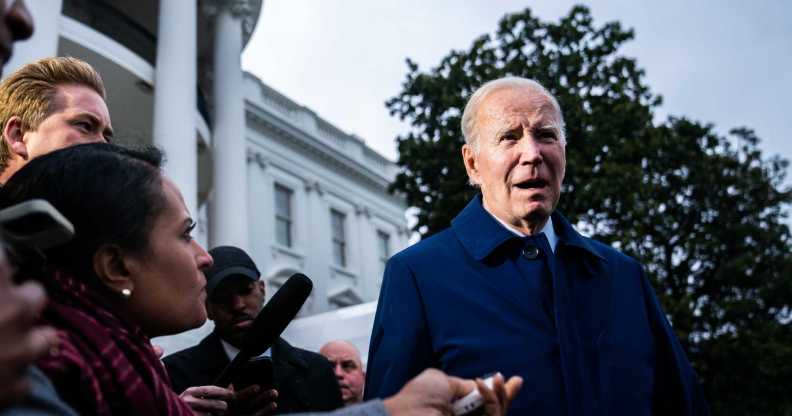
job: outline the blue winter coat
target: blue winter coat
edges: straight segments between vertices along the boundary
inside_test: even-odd
[[[601,243],[581,236],[559,212],[551,216],[559,240],[554,254],[545,243],[521,239],[498,223],[483,207],[479,195],[453,220],[451,227],[391,257],[386,269],[371,338],[365,392],[367,398],[391,396],[424,368],[434,367],[456,376],[471,378],[498,371],[507,376],[520,375],[525,380],[521,391],[512,404],[510,415],[616,415],[635,416],[656,414],[699,415],[709,413],[693,371],[658,302],[638,262]],[[523,255],[526,246],[538,244],[543,253],[534,261]]]

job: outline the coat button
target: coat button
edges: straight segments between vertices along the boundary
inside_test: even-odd
[[[524,248],[522,253],[524,257],[531,260],[535,259],[539,257],[540,251],[538,247],[533,245],[529,245]]]

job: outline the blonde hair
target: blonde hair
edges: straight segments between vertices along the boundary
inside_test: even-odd
[[[56,88],[61,85],[76,85],[85,86],[92,89],[104,99],[106,98],[105,88],[100,74],[88,63],[73,57],[53,57],[41,59],[26,65],[10,75],[0,83],[0,132],[4,131],[9,119],[17,115],[22,121],[22,133],[38,129],[41,122],[57,110],[55,100]],[[11,154],[9,146],[5,140],[0,140],[0,172],[4,171],[8,164]]]

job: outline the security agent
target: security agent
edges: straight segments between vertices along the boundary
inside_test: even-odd
[[[163,360],[170,374],[175,391],[180,393],[189,387],[210,385],[239,351],[256,316],[263,306],[265,297],[265,284],[257,267],[249,255],[239,248],[230,246],[221,246],[208,251],[214,259],[214,265],[206,271],[207,315],[215,324],[215,330],[195,346],[168,356]],[[272,389],[257,398],[255,407],[270,406],[276,414],[299,412],[332,410],[343,406],[340,392],[330,363],[321,355],[291,346],[285,340],[279,339],[264,355],[272,356],[273,376]],[[239,405],[249,408],[252,403]]]

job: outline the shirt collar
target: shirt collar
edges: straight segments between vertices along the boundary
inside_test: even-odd
[[[555,232],[553,225],[552,217],[549,217],[547,221],[541,230],[540,230],[539,234],[544,233],[548,241],[550,247],[554,254],[558,242],[558,238]],[[508,230],[513,233],[519,237],[527,237],[528,235],[517,229],[511,225],[503,221],[492,213],[482,204],[482,207],[499,223]]]
[[[510,229],[487,211],[483,206],[481,194],[479,192],[468,204],[452,221],[451,227],[461,243],[474,259],[480,262],[505,242],[520,235]],[[556,211],[551,216],[543,229],[554,252],[560,243],[581,249],[605,261],[605,255],[597,248],[578,233],[560,213]]]
[[[233,360],[240,351],[239,349],[222,339],[220,339],[223,349],[227,356],[230,361]],[[271,347],[259,356],[260,357],[271,357]]]

